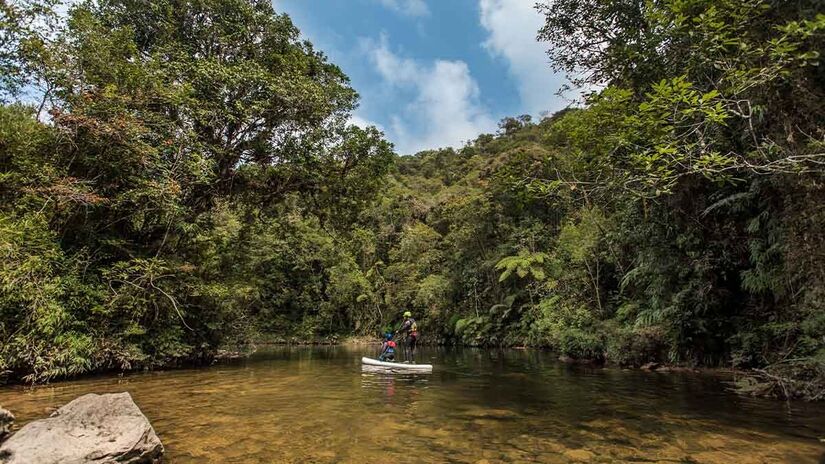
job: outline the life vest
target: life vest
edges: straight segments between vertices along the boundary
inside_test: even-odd
[[[409,334],[414,337],[418,337],[418,332],[417,323],[414,318],[409,318],[410,323],[409,328]]]
[[[396,342],[395,342],[391,340],[386,342],[386,347],[385,352],[388,353],[394,353],[396,346]]]

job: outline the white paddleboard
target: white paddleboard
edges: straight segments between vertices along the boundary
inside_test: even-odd
[[[378,366],[396,370],[415,371],[432,371],[432,365],[428,364],[409,364],[398,362],[386,362],[366,357],[362,357],[362,364],[374,366]]]

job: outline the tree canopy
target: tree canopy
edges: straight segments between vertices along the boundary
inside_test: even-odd
[[[342,71],[304,40],[286,15],[277,14],[269,1],[235,0],[165,1],[89,1],[73,6],[63,22],[47,0],[4,3],[0,37],[0,199],[0,374],[35,382],[97,370],[163,366],[210,359],[222,347],[274,340],[333,338],[351,334],[375,334],[392,325],[407,308],[415,313],[425,340],[431,343],[549,347],[566,356],[629,366],[658,362],[751,369],[739,388],[761,394],[822,398],[825,384],[825,78],[820,54],[825,44],[825,17],[815,1],[729,0],[558,0],[536,6],[546,21],[537,38],[547,43],[553,65],[593,90],[583,104],[537,120],[527,115],[503,119],[496,134],[482,134],[464,146],[398,157],[380,132],[347,124],[359,98]]]

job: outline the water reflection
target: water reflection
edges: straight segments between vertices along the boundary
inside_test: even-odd
[[[118,377],[99,377],[29,389],[19,387],[0,389],[0,403],[13,411],[21,422],[47,416],[51,410],[84,393],[129,391],[150,419],[168,450],[168,463],[221,462],[403,462],[688,462],[711,463],[819,462],[825,450],[825,404],[792,404],[790,410],[779,402],[738,397],[726,391],[721,379],[712,376],[669,374],[561,365],[550,355],[538,351],[422,349],[419,361],[435,365],[432,374],[389,372],[363,368],[359,358],[374,351],[366,348],[323,347],[319,348],[281,348],[259,352],[250,360],[239,360],[207,369],[158,372]]]
[[[397,383],[407,393],[418,396],[418,391],[426,389],[429,376],[433,371],[424,371],[420,373],[412,373],[379,366],[362,365],[361,386],[367,395],[373,395],[376,397],[383,397],[388,404],[392,404],[395,398],[397,389]]]

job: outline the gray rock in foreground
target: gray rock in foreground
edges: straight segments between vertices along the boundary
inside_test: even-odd
[[[23,427],[0,446],[0,462],[7,464],[49,464],[114,463],[147,464],[160,462],[164,449],[151,425],[127,392],[115,394],[88,394],[78,398],[55,411],[50,418],[31,422]]]
[[[11,425],[13,424],[15,418],[10,411],[7,410],[0,407],[0,442],[2,442],[5,436],[9,433]]]

